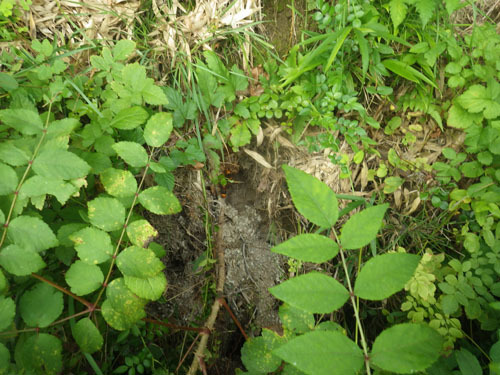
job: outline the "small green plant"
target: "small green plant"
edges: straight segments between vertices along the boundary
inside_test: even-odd
[[[345,286],[334,278],[323,273],[314,271],[294,277],[270,289],[272,295],[284,302],[279,311],[284,330],[282,337],[271,330],[263,330],[262,336],[248,340],[242,350],[242,361],[249,372],[255,374],[266,374],[282,368],[282,373],[302,373],[314,375],[340,375],[359,374],[363,367],[368,375],[372,370],[396,373],[406,373],[422,371],[432,365],[439,357],[443,341],[441,335],[428,325],[411,323],[397,324],[381,332],[370,347],[360,318],[359,299],[381,301],[403,289],[413,276],[420,260],[419,256],[402,252],[381,254],[373,257],[361,266],[355,282],[351,281],[346,258],[346,252],[359,251],[375,241],[388,205],[371,206],[351,216],[338,235],[334,226],[339,216],[336,194],[325,185],[305,172],[283,165],[290,193],[295,206],[301,214],[322,231],[330,229],[331,236],[310,233],[298,235],[275,247],[271,251],[302,261],[319,264],[330,261],[337,256],[345,273]],[[356,330],[359,334],[359,343],[351,340],[335,321],[328,320],[318,323],[313,314],[330,314],[340,308],[350,299],[354,313]],[[280,368],[283,360],[286,364]]]

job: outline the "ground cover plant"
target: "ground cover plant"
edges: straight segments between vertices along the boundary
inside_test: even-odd
[[[500,209],[499,173],[500,137],[500,35],[493,5],[432,0],[348,1],[283,1],[263,8],[289,14],[290,33],[282,33],[290,43],[285,55],[279,57],[263,34],[267,23],[258,21],[259,3],[250,1],[192,2],[134,2],[115,20],[110,19],[121,10],[90,9],[115,27],[88,34],[79,18],[89,14],[64,14],[71,35],[46,38],[50,24],[37,33],[24,16],[41,11],[38,1],[0,1],[1,39],[0,78],[0,374],[131,374],[210,373],[289,374],[500,374]],[[236,220],[223,210],[233,202],[225,196],[245,173],[233,168],[244,155],[267,175],[246,182],[264,187],[273,170],[281,198],[267,204],[280,213],[293,207],[298,213],[283,237],[274,231],[272,252],[283,256],[289,270],[268,292],[276,298],[280,324],[255,327],[238,307],[225,285],[224,221]],[[181,327],[154,317],[153,309],[167,304],[169,241],[158,243],[164,229],[153,215],[176,215],[174,233],[183,227],[182,215],[191,204],[189,220],[202,223],[202,236],[185,231],[201,245],[202,251],[192,255],[188,269],[202,278],[202,286],[186,284],[186,289],[198,289],[202,307]],[[326,158],[339,171],[336,179],[346,181],[347,191],[338,191],[291,165],[299,148]],[[193,190],[178,176],[191,173],[203,199],[193,204]],[[229,367],[218,369],[225,358],[224,346],[237,346]],[[224,306],[235,322],[217,326]],[[224,342],[226,327],[239,344]],[[243,271],[250,274],[243,241]],[[279,226],[285,221],[275,214],[272,225]],[[173,333],[184,330],[182,341]]]

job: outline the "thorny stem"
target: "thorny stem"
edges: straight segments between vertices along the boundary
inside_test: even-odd
[[[359,329],[360,340],[364,355],[366,369],[367,375],[371,375],[371,371],[369,361],[369,357],[367,344],[359,315],[359,310],[350,280],[346,262],[343,249],[338,238],[337,234],[335,230],[333,230],[333,233],[337,242],[339,245],[339,253],[341,257],[342,263],[344,270],[349,291],[351,301],[356,321],[356,324]]]

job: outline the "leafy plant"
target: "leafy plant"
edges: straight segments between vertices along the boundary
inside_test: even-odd
[[[291,197],[296,208],[303,216],[323,230],[328,229],[332,232],[330,237],[318,234],[304,234],[294,237],[272,249],[272,251],[305,262],[320,264],[331,260],[338,255],[345,273],[347,288],[334,278],[323,273],[314,271],[292,278],[270,289],[272,295],[284,302],[280,310],[284,331],[283,337],[265,329],[261,336],[247,341],[242,350],[242,360],[249,373],[263,374],[279,370],[282,361],[286,362],[283,373],[294,370],[307,374],[356,374],[364,367],[369,375],[373,369],[399,373],[423,371],[438,359],[443,341],[439,333],[427,325],[410,323],[397,324],[380,333],[370,349],[360,317],[358,299],[381,301],[401,290],[412,277],[419,264],[420,256],[406,253],[388,253],[374,256],[361,267],[355,282],[350,281],[346,257],[347,252],[361,249],[375,241],[388,205],[371,206],[351,216],[343,226],[339,235],[334,227],[339,216],[337,199],[334,192],[321,182],[302,171],[283,165]],[[341,308],[349,299],[351,302],[361,346],[346,336],[334,321],[316,322],[313,314],[329,314]]]

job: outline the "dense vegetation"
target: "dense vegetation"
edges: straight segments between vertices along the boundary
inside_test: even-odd
[[[203,192],[209,184],[224,187],[230,180],[221,168],[228,151],[237,156],[241,149],[261,143],[266,122],[275,122],[292,143],[311,152],[326,152],[353,190],[343,195],[306,173],[286,165],[282,167],[293,206],[303,218],[296,234],[271,250],[288,257],[293,276],[268,290],[281,303],[279,311],[282,327],[274,330],[259,326],[262,335],[247,339],[241,349],[240,374],[461,374],[500,374],[500,35],[493,21],[477,6],[455,0],[325,1],[291,2],[285,7],[305,28],[282,60],[250,23],[217,35],[216,24],[208,37],[192,45],[185,39],[175,47],[191,46],[171,56],[169,71],[160,78],[160,58],[147,46],[158,15],[151,2],[144,3],[132,39],[94,40],[75,48],[62,40],[31,36],[21,22],[32,1],[0,0],[2,50],[0,65],[0,374],[157,374],[210,372],[205,362],[218,362],[215,348],[210,358],[200,345],[190,369],[179,355],[193,356],[194,350],[170,344],[171,329],[186,329],[205,338],[211,333],[224,287],[217,250],[218,221],[207,211],[197,219],[206,223],[205,251],[197,261],[208,277],[217,271],[217,282],[211,282],[204,317],[210,330],[197,320],[189,327],[175,327],[147,316],[147,304],[154,300],[161,304],[167,284],[163,247],[154,241],[159,231],[150,222],[151,215],[175,215],[183,209],[174,181],[179,168],[189,166],[199,174]],[[236,4],[237,0],[220,8],[220,19]],[[252,157],[267,168],[267,161],[254,152]],[[370,197],[359,196],[356,190],[370,190]],[[193,4],[186,4],[187,11],[199,9]],[[425,147],[436,140],[432,153]]]

